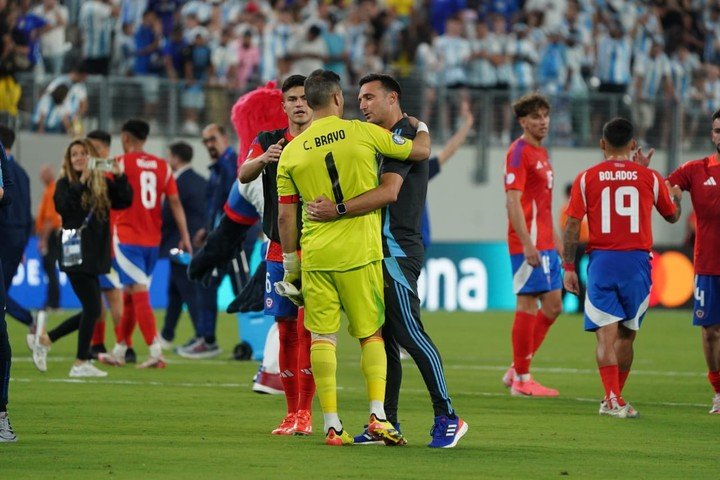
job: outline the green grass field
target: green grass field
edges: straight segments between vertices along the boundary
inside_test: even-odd
[[[76,381],[67,376],[74,355],[76,336],[60,340],[50,353],[47,374],[36,372],[24,343],[25,327],[8,319],[14,354],[9,412],[20,442],[0,445],[0,479],[121,479],[314,478],[438,478],[720,478],[717,445],[720,417],[707,415],[712,397],[700,348],[700,332],[690,325],[689,312],[650,312],[636,344],[636,361],[623,395],[642,413],[638,420],[619,420],[596,415],[602,390],[594,359],[594,336],[583,332],[580,317],[564,315],[559,319],[534,363],[535,378],[561,391],[559,399],[511,398],[499,380],[510,359],[510,313],[464,314],[425,314],[425,324],[442,352],[454,405],[471,429],[455,450],[432,450],[426,447],[433,416],[428,396],[412,361],[406,362],[400,421],[410,445],[400,448],[370,446],[339,448],[325,447],[320,433],[307,438],[270,436],[269,432],[284,416],[284,398],[254,394],[249,388],[258,364],[226,360],[237,339],[236,320],[225,314],[219,321],[219,339],[225,352],[219,360],[189,361],[170,354],[167,370],[144,371],[129,367],[111,369],[107,379]],[[367,420],[367,405],[358,362],[359,348],[345,333],[339,348],[339,397],[342,420],[350,431],[356,434]],[[322,431],[322,417],[316,400],[314,410],[316,431]],[[189,337],[188,322],[183,319],[180,340]],[[148,352],[137,335],[140,359]],[[51,326],[63,318],[54,314]]]

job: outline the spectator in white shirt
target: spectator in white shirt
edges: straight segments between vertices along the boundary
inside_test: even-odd
[[[293,48],[291,47],[290,57],[292,61],[292,65],[290,71],[290,75],[296,74],[306,76],[318,69],[322,69],[328,57],[328,52],[327,45],[321,34],[321,29],[316,25],[312,25],[306,31],[303,38],[298,38]]]
[[[53,76],[57,76],[62,73],[64,58],[68,48],[66,44],[65,31],[68,20],[68,9],[54,0],[43,0],[42,4],[36,6],[34,10],[35,14],[45,19],[50,28],[41,35],[41,50],[45,72]]]

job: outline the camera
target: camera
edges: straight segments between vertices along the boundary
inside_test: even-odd
[[[89,164],[89,168],[105,172],[112,172],[115,166],[115,162],[113,158],[99,158],[91,157]]]

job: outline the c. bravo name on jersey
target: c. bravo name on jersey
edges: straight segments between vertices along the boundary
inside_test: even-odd
[[[638,179],[638,175],[637,171],[599,171],[599,181],[620,181],[633,180],[633,181]]]
[[[346,137],[345,131],[341,129],[337,131],[331,132],[325,135],[318,136],[313,138],[316,148],[324,145],[328,145],[340,140],[344,140]],[[303,142],[303,146],[305,150],[311,150],[312,148],[308,139]]]

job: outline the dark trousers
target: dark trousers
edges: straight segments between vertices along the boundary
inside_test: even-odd
[[[218,286],[203,287],[201,284],[195,284],[198,308],[197,335],[203,337],[207,343],[216,343],[216,338],[215,334],[216,330],[217,316],[218,312],[217,301]]]
[[[0,260],[2,261],[3,279],[6,290],[5,294],[6,306],[6,313],[26,325],[30,326],[33,322],[32,314],[10,297],[9,290],[12,285],[12,279],[15,275],[21,262],[28,239],[26,231],[22,229],[4,229],[2,241],[2,246],[0,249]]]
[[[446,415],[453,415],[454,411],[448,394],[444,371],[439,351],[425,331],[420,318],[420,300],[417,294],[417,282],[422,266],[422,257],[386,258],[383,262],[383,271],[385,283],[385,324],[383,328],[387,357],[387,382],[384,408],[389,421],[396,423],[402,375],[399,347],[404,348],[414,360],[423,378],[431,398],[435,416]]]
[[[81,312],[69,318],[47,334],[53,342],[77,330],[78,338],[76,358],[80,360],[90,360],[90,347],[94,326],[101,313],[101,291],[98,276],[84,273],[67,273],[74,292],[80,301],[82,308]]]
[[[57,262],[59,258],[58,243],[56,240],[57,231],[53,230],[50,234],[48,240],[47,252],[42,258],[43,268],[48,279],[47,294],[45,304],[45,308],[59,308],[60,294],[60,290],[59,277],[57,267]]]
[[[8,402],[10,373],[12,353],[7,328],[7,324],[5,318],[5,304],[6,294],[2,271],[2,266],[0,263],[0,412],[6,411]]]
[[[186,273],[186,266],[170,261],[169,277],[168,282],[168,302],[163,326],[161,334],[163,338],[169,341],[173,340],[175,336],[175,332],[184,304],[187,305],[188,311],[197,337],[198,335],[198,320],[197,289],[196,284],[189,280]]]

